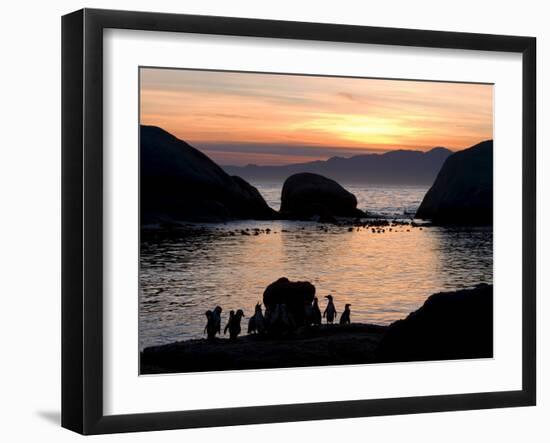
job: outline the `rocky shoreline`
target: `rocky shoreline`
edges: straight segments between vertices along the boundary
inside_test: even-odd
[[[310,331],[305,331],[285,339],[265,337],[260,335],[246,335],[233,342],[226,338],[218,338],[213,342],[209,342],[205,339],[183,341],[161,346],[147,348],[141,352],[140,360],[141,374],[173,373],[252,369],[279,368],[368,363],[373,361],[374,353],[387,328],[383,326],[360,324],[354,324],[344,327],[337,325],[325,325]]]
[[[217,338],[212,343],[204,339],[184,341],[144,349],[140,355],[140,374],[180,373],[228,370],[259,369],[392,362],[481,358],[491,358],[493,354],[493,286],[481,284],[474,288],[435,294],[429,297],[424,305],[404,319],[387,326],[364,324],[336,325],[322,325],[318,327],[300,329],[289,337],[281,338],[258,335],[245,335],[232,342],[224,338]]]

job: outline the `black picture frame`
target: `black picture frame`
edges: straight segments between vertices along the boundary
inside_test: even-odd
[[[402,29],[205,16],[84,9],[64,16],[62,20],[62,426],[83,434],[95,434],[342,418],[536,405],[536,95],[536,38],[526,37]],[[523,194],[522,273],[522,388],[516,391],[494,392],[278,405],[122,415],[103,415],[103,314],[102,283],[103,249],[103,144],[103,31],[109,28],[324,41],[439,48],[447,48],[518,53],[522,55],[523,78],[522,117]]]

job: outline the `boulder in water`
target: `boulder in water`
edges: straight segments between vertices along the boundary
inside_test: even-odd
[[[365,217],[365,213],[357,208],[357,198],[334,180],[312,173],[298,173],[287,178],[283,185],[280,212],[282,217],[294,219],[309,219],[316,217],[322,220],[329,220],[335,216],[348,217]]]

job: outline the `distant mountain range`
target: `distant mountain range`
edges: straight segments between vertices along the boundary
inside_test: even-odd
[[[333,157],[325,161],[317,161],[277,166],[260,166],[256,165],[238,166],[221,166],[230,175],[237,175],[249,181],[283,181],[292,174],[306,172],[316,173],[343,183],[356,182],[374,184],[408,184],[431,185],[434,181],[444,162],[454,151],[441,147],[436,147],[427,152],[412,150],[396,150],[381,154],[367,154],[354,156],[349,158]]]

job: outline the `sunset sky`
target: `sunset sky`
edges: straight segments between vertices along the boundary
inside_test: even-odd
[[[140,124],[159,126],[204,152],[220,165],[243,165],[251,163],[262,165],[287,164],[339,156],[349,157],[353,155],[399,149],[428,150],[437,146],[459,150],[493,137],[493,85],[301,76],[141,68]]]

